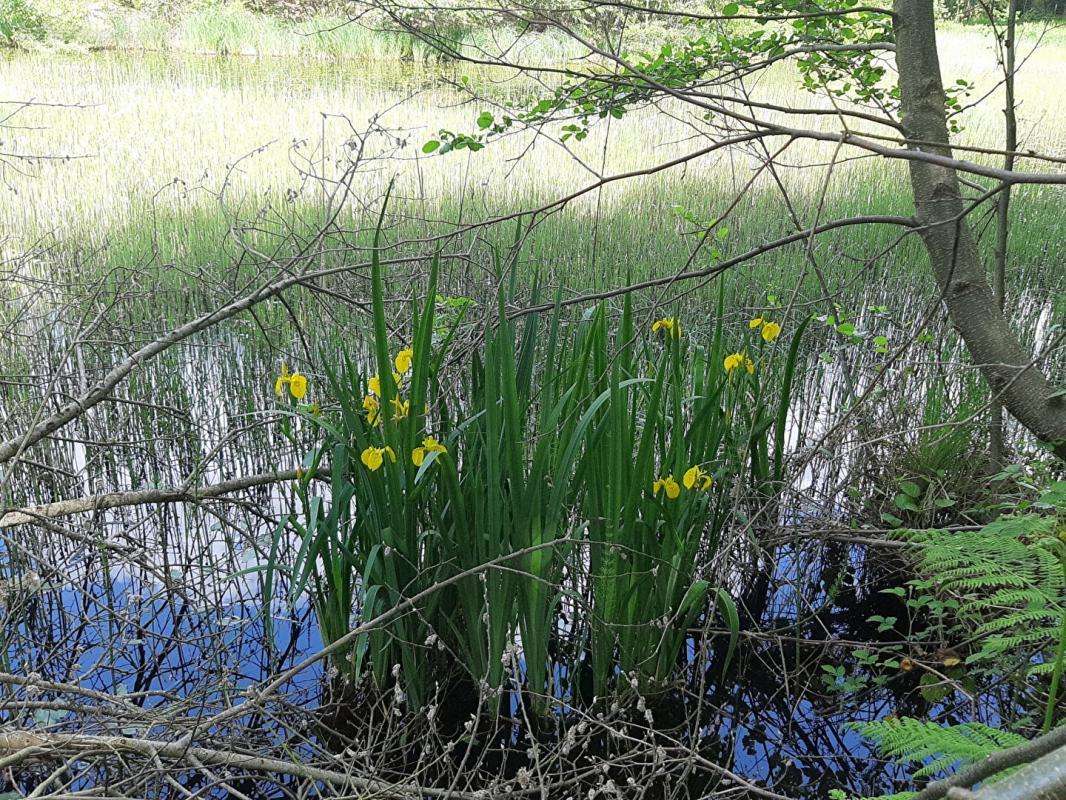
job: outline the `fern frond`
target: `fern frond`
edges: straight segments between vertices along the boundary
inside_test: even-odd
[[[978,659],[985,659],[1024,647],[1041,653],[1057,643],[1059,621],[1066,612],[1066,579],[1056,546],[1061,547],[1055,536],[1059,523],[1058,516],[1031,513],[1003,517],[976,531],[945,532],[940,530],[908,531],[903,537],[922,546],[920,571],[931,577],[939,592],[958,601],[957,617],[982,640]]]
[[[883,755],[901,764],[922,765],[914,774],[914,778],[925,778],[974,763],[1001,749],[1020,744],[1027,740],[1017,734],[989,727],[980,723],[968,723],[945,727],[926,721],[904,717],[864,723],[853,723],[851,727],[873,743]]]

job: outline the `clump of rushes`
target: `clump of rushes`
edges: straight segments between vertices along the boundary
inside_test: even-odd
[[[460,668],[474,684],[499,690],[508,678],[520,679],[545,713],[560,693],[581,702],[572,677],[591,668],[598,697],[639,684],[641,691],[663,691],[684,672],[687,631],[717,608],[737,634],[734,602],[709,570],[723,537],[740,501],[780,481],[780,450],[789,387],[783,388],[777,408],[763,410],[766,374],[726,368],[721,323],[705,343],[693,343],[674,317],[638,331],[628,298],[618,326],[612,329],[603,306],[574,323],[560,310],[513,324],[502,311],[460,379],[443,380],[442,367],[455,327],[434,343],[437,262],[431,268],[425,303],[413,307],[410,342],[392,342],[385,326],[382,266],[373,263],[374,358],[370,370],[347,358],[343,369],[326,369],[340,413],[311,417],[322,438],[303,464],[308,472],[329,465],[329,491],[314,495],[309,480],[300,481],[301,510],[290,519],[302,542],[293,564],[271,566],[289,575],[294,596],[310,592],[326,643],[445,580],[452,581],[415,609],[372,631],[333,661],[337,670],[353,681],[369,671],[379,687],[402,691],[412,709],[424,703],[449,669]],[[520,675],[507,673],[517,651]]]
[[[637,335],[628,301],[611,350],[605,316],[600,309],[591,324],[597,339],[596,388],[611,398],[597,413],[581,463],[580,518],[584,520],[589,554],[586,626],[590,629],[589,652],[578,656],[592,667],[596,695],[603,696],[620,670],[644,692],[662,691],[677,681],[689,628],[715,604],[727,620],[737,620],[732,598],[722,589],[714,589],[705,565],[713,562],[725,527],[739,509],[737,497],[750,496],[759,504],[781,475],[776,451],[774,466],[768,460],[770,435],[779,435],[782,447],[789,386],[784,387],[777,409],[765,410],[765,376],[757,373],[754,360],[741,350],[724,356],[723,305],[720,297],[717,326],[706,344],[692,342],[674,317],[652,322],[650,338]],[[778,325],[763,340],[770,343],[782,332]],[[657,365],[650,371],[642,371],[642,364]]]

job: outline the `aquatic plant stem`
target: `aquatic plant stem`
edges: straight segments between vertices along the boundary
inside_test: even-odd
[[[1042,731],[1045,734],[1051,730],[1054,718],[1054,712],[1063,672],[1064,664],[1066,660],[1066,611],[1063,611],[1055,664],[1049,694]],[[1062,557],[1061,561],[1065,579],[1066,577],[1066,557]]]

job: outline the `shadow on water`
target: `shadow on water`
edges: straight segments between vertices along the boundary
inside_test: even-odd
[[[763,594],[746,593],[741,645],[724,673],[724,635],[694,633],[679,668],[685,680],[673,689],[637,702],[619,681],[619,707],[591,697],[591,677],[556,665],[556,712],[539,715],[525,690],[505,692],[498,714],[487,712],[475,684],[441,656],[439,675],[446,688],[435,701],[434,736],[459,743],[448,766],[455,768],[471,748],[483,773],[513,778],[532,766],[527,754],[530,740],[558,747],[569,727],[592,714],[610,710],[615,728],[643,732],[645,701],[664,746],[683,746],[791,798],[824,798],[829,788],[844,788],[860,796],[906,789],[905,772],[876,758],[846,723],[897,714],[945,721],[961,721],[965,711],[954,696],[927,702],[914,675],[898,671],[883,682],[826,680],[825,666],[841,667],[849,680],[866,669],[853,654],[903,640],[907,610],[898,597],[880,591],[899,584],[898,571],[862,548],[829,545],[828,551],[803,546],[781,553]],[[143,725],[124,721],[123,735],[161,737],[166,729],[149,712],[165,709],[169,720],[206,718],[232,705],[243,690],[318,651],[322,644],[308,609],[275,604],[271,646],[265,646],[261,605],[240,598],[231,586],[211,608],[185,598],[177,582],[166,587],[115,568],[103,581],[101,553],[84,552],[77,588],[48,588],[56,576],[42,576],[35,590],[9,594],[4,630],[6,671],[102,691],[145,712]],[[317,665],[282,686],[269,718],[245,720],[242,746],[276,747],[284,742],[311,757],[321,745],[335,752],[361,750],[397,724],[407,729],[406,745],[394,746],[378,773],[402,780],[418,767],[423,780],[432,784],[433,773],[420,764],[425,713],[396,718],[389,685],[375,690],[366,680],[351,688]],[[106,729],[107,711],[88,701],[79,709],[48,708],[51,692],[43,691],[38,711],[6,714],[8,728],[63,730],[94,718]],[[611,736],[592,737],[575,763],[591,766],[613,754]],[[699,793],[720,786],[718,775],[695,769],[688,789]],[[901,625],[886,629],[870,620],[874,616],[898,618]],[[26,696],[24,687],[8,684],[2,690],[9,699]],[[317,709],[311,729],[295,708]],[[205,738],[226,735],[221,729],[201,731]],[[105,625],[95,609],[107,608]],[[475,735],[467,727],[474,714]]]

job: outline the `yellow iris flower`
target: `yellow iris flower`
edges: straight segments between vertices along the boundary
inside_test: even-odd
[[[393,408],[393,420],[400,420],[405,418],[408,416],[410,408],[410,401],[394,397],[391,401]]]
[[[753,361],[742,353],[737,352],[726,356],[723,362],[724,369],[730,374],[737,368],[742,367],[750,374],[754,374],[755,366]]]
[[[380,397],[382,393],[380,380],[379,376],[375,374],[368,379],[367,384],[369,393]],[[398,372],[393,372],[392,375],[394,381],[394,385],[398,387],[403,377]]]
[[[447,448],[433,437],[428,436],[423,439],[422,446],[415,448],[412,452],[412,461],[415,466],[421,466],[423,463],[427,454],[434,452],[443,453],[447,452]]]
[[[308,387],[308,379],[303,375],[299,373],[294,373],[289,379],[289,388],[290,392],[295,399],[300,400],[306,396]]]
[[[660,489],[664,490],[667,498],[671,500],[677,499],[680,494],[680,486],[676,481],[672,475],[668,475],[663,478],[657,479],[653,484],[653,496],[657,495]]]
[[[279,374],[275,381],[274,388],[276,395],[280,397],[290,382],[291,376],[287,365],[283,362],[281,366]]]
[[[700,466],[696,465],[688,469],[683,476],[683,483],[687,490],[706,490],[710,488],[712,484],[712,479],[710,475],[703,471]]]
[[[376,396],[369,394],[364,397],[362,405],[363,409],[367,412],[368,423],[372,425],[376,423],[380,412],[380,402]]]
[[[680,321],[676,318],[663,318],[654,322],[651,327],[652,333],[662,332],[668,334],[673,338],[680,338],[681,334],[681,326]]]
[[[397,372],[401,374],[407,373],[411,369],[414,352],[412,348],[408,347],[400,351],[396,356],[394,361]]]
[[[749,320],[749,329],[753,330],[762,326],[764,321],[761,317],[757,317]]]
[[[772,322],[765,322],[762,328],[761,335],[765,342],[770,343],[774,341],[780,335],[782,328],[778,323]]]
[[[382,448],[369,446],[361,452],[361,461],[370,471],[375,471],[381,467],[383,463],[385,455],[388,455],[392,462],[396,462],[396,457],[392,448],[388,446]]]

